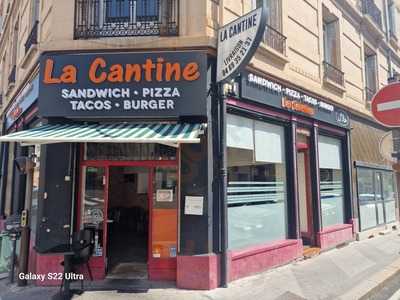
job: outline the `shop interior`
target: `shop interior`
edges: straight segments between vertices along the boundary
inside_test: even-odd
[[[122,278],[147,279],[148,247],[149,225],[148,186],[148,168],[138,167],[109,167],[109,184],[108,221],[107,219],[108,232],[107,261],[108,277],[113,278]]]

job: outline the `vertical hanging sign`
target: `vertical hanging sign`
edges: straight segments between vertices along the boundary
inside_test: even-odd
[[[263,6],[254,10],[230,23],[220,28],[218,32],[218,44],[217,67],[217,82],[222,82],[234,77],[240,70],[246,66],[256,51],[263,37],[266,25],[266,9],[265,1],[263,1]]]

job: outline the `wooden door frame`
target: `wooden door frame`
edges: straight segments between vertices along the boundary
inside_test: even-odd
[[[109,192],[109,185],[110,167],[145,167],[149,170],[148,179],[148,205],[149,209],[148,226],[148,275],[150,278],[150,263],[157,265],[157,261],[152,258],[152,236],[153,210],[153,183],[155,168],[158,167],[168,166],[177,168],[177,209],[179,212],[179,194],[180,184],[179,180],[180,176],[179,161],[179,150],[177,150],[177,156],[175,160],[154,160],[132,161],[97,160],[81,160],[79,167],[79,178],[77,204],[77,208],[78,206],[76,223],[79,230],[81,223],[81,218],[83,185],[82,184],[85,179],[83,176],[83,171],[85,167],[91,167],[104,168],[105,179],[104,192],[104,198],[103,227],[103,253],[101,260],[96,257],[91,257],[91,263],[98,267],[103,266],[104,272],[103,277],[107,275],[106,267],[108,236],[108,228],[107,224],[108,216]],[[179,237],[179,228],[177,231],[177,242]],[[178,222],[179,216],[176,221]]]

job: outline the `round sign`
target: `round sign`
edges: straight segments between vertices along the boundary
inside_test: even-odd
[[[393,127],[400,127],[400,83],[394,83],[386,86],[377,92],[373,98],[371,104],[371,111],[376,120],[386,126]]]

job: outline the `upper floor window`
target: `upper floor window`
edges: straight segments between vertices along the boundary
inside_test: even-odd
[[[323,7],[323,53],[324,61],[323,65],[324,69],[324,79],[327,79],[339,85],[344,86],[344,75],[341,69],[340,37],[339,28],[339,21],[337,17],[333,14],[325,7]]]
[[[370,102],[378,87],[377,84],[377,67],[376,54],[372,49],[367,46],[364,46],[365,50],[364,56],[364,60],[365,82],[365,93],[367,104],[368,107]]]
[[[160,6],[159,4],[160,0],[135,1],[127,0],[107,0],[105,4],[106,4],[106,22],[118,22],[141,21],[152,20],[156,21],[160,18],[159,10]]]
[[[282,5],[281,0],[266,0],[267,16],[267,26],[265,30],[264,35],[263,42],[268,46],[272,48],[278,52],[285,55],[286,53],[286,37],[282,33]],[[252,4],[253,8],[262,6],[263,0],[253,0]]]
[[[30,32],[27,39],[25,43],[25,53],[27,53],[30,48],[34,45],[37,44],[38,29],[39,15],[39,8],[40,0],[31,0],[30,15],[31,20],[30,23]]]
[[[266,0],[267,14],[267,24],[276,30],[280,32],[282,32],[282,11],[281,0]],[[262,6],[263,0],[252,0],[252,5],[253,9]]]
[[[75,29],[75,38],[79,39],[84,38],[108,37],[117,36],[138,36],[161,35],[178,35],[179,5],[179,0],[76,0]]]
[[[371,18],[371,19],[379,29],[382,29],[382,13],[381,11],[376,4],[374,0],[361,0],[361,4],[363,13]]]
[[[397,11],[395,3],[393,1],[389,1],[388,4],[388,12],[389,28],[389,32],[391,37],[397,38],[397,24],[396,19]]]

